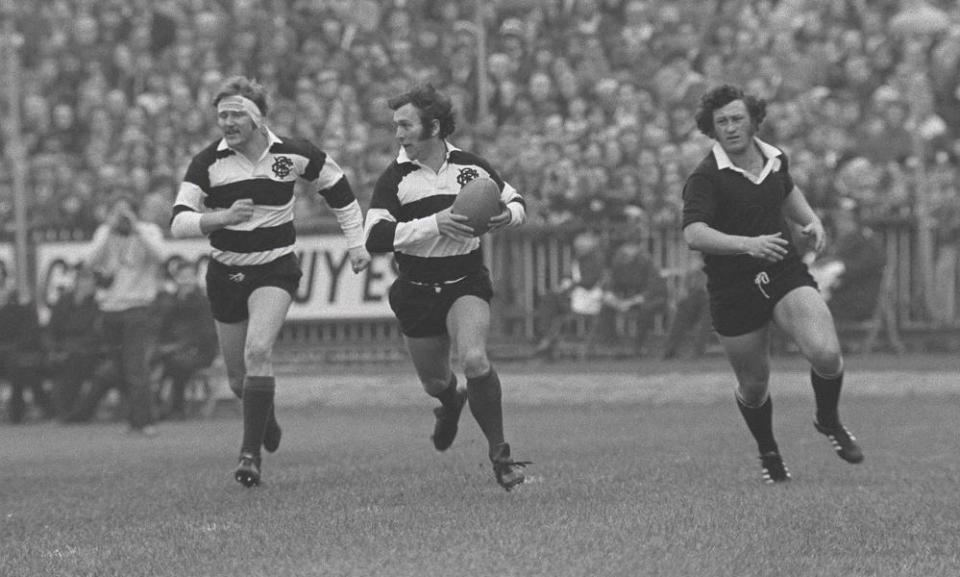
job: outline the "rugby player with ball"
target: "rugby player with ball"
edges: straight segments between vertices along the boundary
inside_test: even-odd
[[[400,274],[388,293],[390,305],[397,317],[420,382],[427,394],[439,400],[432,440],[437,451],[445,451],[454,442],[462,409],[466,403],[488,442],[488,453],[497,482],[507,491],[524,482],[523,462],[514,461],[504,434],[500,380],[486,353],[493,285],[484,262],[479,235],[524,223],[525,207],[522,197],[481,157],[457,148],[446,140],[455,128],[454,110],[448,97],[427,84],[388,100],[401,150],[396,160],[387,167],[376,184],[365,222],[366,248],[371,253],[394,253]],[[450,360],[452,349],[461,363],[467,387],[460,388]]]

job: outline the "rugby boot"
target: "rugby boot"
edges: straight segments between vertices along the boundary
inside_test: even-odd
[[[783,461],[782,456],[777,452],[769,452],[761,455],[760,458],[762,470],[762,478],[765,483],[770,484],[789,481],[791,476]]]
[[[491,450],[491,459],[495,476],[499,485],[509,492],[516,486],[525,482],[526,478],[523,468],[532,462],[528,461],[513,461],[510,457],[510,446],[506,443],[502,443]]]
[[[840,425],[833,427],[826,427],[821,425],[815,420],[813,424],[817,431],[829,438],[833,445],[835,451],[839,457],[848,462],[855,464],[863,461],[864,456],[854,436],[844,426]]]
[[[234,474],[236,480],[247,488],[253,487],[259,485],[261,477],[260,468],[261,456],[250,453],[240,453],[239,462]]]
[[[437,451],[444,451],[451,446],[458,432],[458,422],[463,408],[467,401],[467,393],[465,389],[458,389],[455,393],[455,406],[451,407],[441,406],[434,409],[436,420],[434,430],[431,438]]]

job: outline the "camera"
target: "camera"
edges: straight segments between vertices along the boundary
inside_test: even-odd
[[[114,281],[114,275],[112,274],[100,271],[95,271],[94,276],[95,286],[100,289],[107,289],[111,287]]]
[[[133,227],[133,222],[128,215],[118,215],[114,227],[114,232],[122,236],[127,236],[131,234]]]

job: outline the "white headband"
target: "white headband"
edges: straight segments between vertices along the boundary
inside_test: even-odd
[[[234,111],[247,113],[251,118],[254,124],[258,127],[263,123],[263,115],[255,103],[250,99],[241,95],[231,95],[223,98],[218,102],[217,111]]]

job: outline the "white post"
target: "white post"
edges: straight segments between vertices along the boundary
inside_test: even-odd
[[[21,296],[30,294],[29,269],[27,254],[27,232],[25,178],[25,169],[26,155],[22,142],[20,107],[20,63],[19,50],[24,38],[17,32],[15,24],[13,0],[2,0],[0,7],[0,17],[3,21],[0,48],[4,56],[6,99],[8,103],[8,117],[4,123],[6,127],[6,147],[5,154],[10,165],[14,205],[15,229],[15,249],[17,289]]]
[[[489,119],[489,91],[486,66],[487,66],[487,57],[486,16],[484,12],[485,0],[476,0],[475,20],[477,39],[476,49],[477,53],[477,114],[476,123],[484,127]]]

